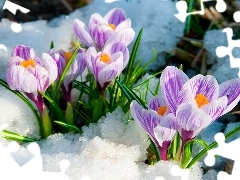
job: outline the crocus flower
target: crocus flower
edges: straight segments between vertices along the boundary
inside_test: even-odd
[[[123,10],[118,8],[115,8],[111,10],[103,17],[96,13],[91,16],[89,21],[88,28],[85,25],[81,20],[77,19],[74,20],[73,25],[73,29],[76,35],[81,43],[88,47],[94,47],[99,51],[107,44],[112,43],[117,41],[121,41],[123,43],[127,46],[131,43],[134,37],[135,33],[133,29],[131,27],[131,21],[128,17],[127,19]]]
[[[41,114],[43,111],[44,105],[42,97],[37,91],[45,92],[49,85],[56,80],[57,76],[57,65],[53,58],[49,54],[45,53],[42,54],[42,62],[36,54],[34,50],[30,47],[21,45],[17,45],[14,49],[12,53],[10,61],[8,64],[7,74],[6,76],[7,82],[10,88],[14,90],[19,90],[17,91],[23,92],[33,101],[34,101]]]
[[[88,48],[86,52],[86,63],[88,68],[94,76],[95,79],[102,95],[103,95],[106,88],[112,80],[120,74],[126,66],[128,62],[129,58],[129,52],[127,48],[123,43],[119,42],[115,42],[115,43],[108,44],[101,52],[97,52],[97,50],[93,47]]]
[[[78,53],[77,53],[73,62],[66,74],[66,75],[61,86],[61,88],[65,96],[66,101],[70,103],[71,97],[72,81],[78,77],[84,70],[86,66],[86,56],[85,52],[81,49],[79,49]],[[52,49],[48,52],[50,54],[52,58],[56,61],[58,68],[58,79],[61,77],[62,73],[66,66],[72,55],[72,52],[65,52],[64,50],[60,50]]]
[[[177,68],[172,66],[167,66],[164,70],[161,76],[160,81],[161,91],[163,95],[165,102],[169,105],[170,111],[174,113],[177,117],[178,124],[179,130],[184,141],[194,138],[201,130],[221,116],[226,113],[233,109],[233,108],[238,102],[240,98],[240,79],[235,79],[227,81],[219,85],[214,77],[209,75],[205,76],[201,75],[197,75],[190,79],[189,80],[185,73]],[[203,119],[202,117],[207,118]]]
[[[177,129],[182,139],[182,148],[187,141],[192,139],[195,137],[212,122],[212,117],[202,110],[192,105],[187,103],[182,103],[178,108],[176,113],[177,125],[178,126]]]
[[[161,105],[162,102],[157,98],[154,97],[149,106],[154,108],[146,110],[141,106],[134,100],[130,105],[130,107],[131,113],[134,119],[147,133],[154,143],[155,143],[159,150],[160,154],[162,160],[167,160],[167,153],[168,147],[169,147],[176,132],[176,120],[174,114],[170,113],[167,112],[167,108],[165,108],[165,104]],[[157,111],[152,110],[157,108]]]

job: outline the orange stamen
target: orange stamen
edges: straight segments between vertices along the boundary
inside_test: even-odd
[[[162,116],[163,116],[167,109],[167,106],[160,106],[157,111],[158,114]]]
[[[25,68],[29,67],[27,66],[32,66],[34,68],[35,67],[35,63],[34,60],[30,59],[28,60],[26,60],[20,63],[22,64],[19,64]]]
[[[111,57],[110,56],[106,54],[102,54],[100,58],[100,60],[106,63],[109,63],[111,61]]]
[[[116,28],[114,24],[110,24],[107,26],[110,26],[114,31],[115,29]]]
[[[69,61],[73,53],[71,52],[65,52],[64,55],[67,61]]]
[[[207,98],[205,98],[207,97],[202,94],[197,94],[195,99],[197,104],[199,108],[203,106],[204,105],[208,104],[209,102]]]

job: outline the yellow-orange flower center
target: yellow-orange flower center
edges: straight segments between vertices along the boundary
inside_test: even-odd
[[[69,61],[73,53],[71,52],[65,52],[64,55],[66,59],[66,61]]]
[[[100,59],[102,62],[109,63],[111,61],[111,57],[110,56],[106,54],[102,54],[100,57]]]
[[[116,27],[114,24],[110,24],[107,26],[110,26],[114,31]]]
[[[167,109],[167,106],[160,106],[159,108],[158,106],[157,112],[159,115],[163,116]]]
[[[26,60],[20,63],[22,64],[19,64],[25,68],[29,67],[27,66],[32,66],[34,68],[35,67],[35,63],[34,60],[30,59],[28,60]]]
[[[203,106],[204,105],[208,104],[209,102],[207,98],[202,94],[197,94],[195,100],[199,108]]]

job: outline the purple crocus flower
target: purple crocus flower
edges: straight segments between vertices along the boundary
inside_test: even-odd
[[[182,103],[178,108],[176,113],[177,125],[178,126],[177,129],[179,133],[182,138],[182,148],[187,141],[192,139],[195,137],[212,122],[212,117],[208,114],[199,108],[196,108],[196,107],[192,105],[187,103]]]
[[[61,88],[64,94],[65,98],[67,102],[70,102],[71,98],[72,81],[78,77],[84,70],[86,66],[86,56],[85,52],[81,49],[79,49],[78,53],[77,53],[73,62],[71,66],[67,72],[62,85],[61,84]],[[64,50],[60,50],[52,49],[48,52],[50,54],[52,58],[56,61],[58,68],[58,79],[61,76],[63,71],[66,66],[72,55],[72,52],[65,52]]]
[[[103,17],[96,13],[91,16],[89,22],[89,27],[87,28],[84,23],[80,20],[79,19],[75,19],[73,23],[73,29],[76,35],[81,43],[88,47],[94,47],[99,51],[101,51],[103,47],[107,44],[119,41],[123,43],[127,46],[131,43],[134,37],[135,33],[133,29],[131,27],[131,21],[128,17],[127,19],[123,10],[118,8],[115,8],[111,10]]]
[[[19,90],[17,91],[23,92],[33,101],[34,101],[41,114],[43,111],[44,105],[42,96],[37,91],[45,92],[49,85],[56,80],[57,76],[57,65],[53,58],[49,54],[45,53],[42,54],[42,62],[40,59],[32,48],[22,45],[17,45],[14,49],[12,53],[10,61],[8,64],[7,74],[6,76],[7,82],[10,88],[14,90]]]
[[[129,52],[127,47],[121,42],[117,42],[109,44],[100,52],[96,52],[98,51],[93,47],[88,48],[86,52],[87,60],[86,58],[86,63],[88,68],[94,76],[95,79],[102,95],[104,95],[105,90],[106,88],[112,80],[120,74],[126,66],[128,62],[129,58]]]
[[[177,68],[172,66],[167,66],[164,70],[161,76],[160,81],[161,90],[165,101],[168,105],[170,109],[177,117],[179,131],[182,137],[184,142],[195,137],[198,133],[208,125],[224,114],[228,112],[233,109],[235,105],[239,102],[240,96],[240,79],[235,79],[227,81],[219,85],[214,77],[209,75],[205,76],[201,75],[197,75],[190,79],[189,80],[185,73]]]
[[[146,110],[141,106],[134,100],[130,105],[130,107],[131,113],[134,119],[147,133],[154,143],[155,143],[159,150],[160,154],[162,160],[167,160],[167,153],[168,147],[169,147],[176,132],[176,119],[173,113],[167,113],[167,108],[166,110],[165,105],[158,107],[159,103],[161,103],[157,98],[152,101],[153,102],[158,102],[156,103],[152,103],[150,106],[154,108],[152,109],[157,109],[160,111],[155,111],[151,109]],[[163,109],[160,108],[163,107]]]

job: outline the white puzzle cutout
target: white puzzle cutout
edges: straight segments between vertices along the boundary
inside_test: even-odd
[[[64,174],[71,163],[67,160],[62,160],[59,164],[61,171],[59,172],[44,172],[43,169],[43,164],[41,155],[40,150],[40,148],[37,143],[30,143],[27,147],[28,151],[32,154],[34,155],[34,157],[22,166],[19,166],[17,162],[15,161],[11,155],[11,153],[16,152],[19,148],[19,144],[13,141],[6,147],[3,146],[1,142],[0,143],[0,179],[16,180],[17,179],[31,180],[35,179],[54,180],[52,179],[65,180],[71,180],[69,177]],[[1,131],[7,127],[5,124],[0,127],[0,131]]]
[[[228,43],[228,47],[222,46],[217,47],[216,50],[216,55],[221,58],[227,55],[229,56],[230,66],[232,68],[240,68],[240,58],[234,58],[232,52],[235,47],[240,48],[240,39],[234,40],[232,39],[233,35],[233,30],[230,28],[226,28],[222,31],[225,32],[227,37]],[[240,72],[239,70],[238,77],[240,77]]]
[[[2,10],[6,9],[8,10],[15,15],[16,15],[16,11],[19,10],[23,13],[27,13],[31,11],[30,10],[21,6],[11,2],[11,1],[6,0],[2,1],[4,0],[0,0],[0,8],[2,8]],[[22,28],[21,24],[14,22],[13,22],[11,26],[12,32],[13,30],[16,34],[17,33],[21,32]],[[0,48],[1,50],[1,46]]]
[[[214,165],[215,161],[215,155],[221,156],[232,160],[234,161],[234,164],[231,175],[223,171],[220,171],[217,176],[217,180],[239,180],[240,176],[240,158],[239,154],[240,150],[240,138],[239,138],[228,143],[225,143],[225,137],[223,133],[217,133],[214,137],[218,144],[218,147],[214,149],[209,150],[207,155],[204,161],[207,166],[211,166]]]
[[[236,11],[235,13],[234,11],[233,17],[234,21],[238,23],[240,22],[240,11]]]
[[[203,15],[205,13],[204,10],[204,4],[202,3],[210,1],[215,1],[213,0],[200,0],[200,7],[201,7],[199,11],[192,12],[188,13],[187,12],[188,7],[186,1],[182,0],[177,2],[176,3],[176,9],[178,10],[178,14],[173,15],[181,21],[181,22],[185,22],[185,21],[187,17],[187,16],[192,15],[198,14]],[[216,0],[217,2],[215,7],[217,11],[221,13],[222,12],[223,12],[227,9],[226,2],[225,4],[224,0]]]
[[[3,7],[3,11],[5,9],[7,9],[12,13],[15,15],[17,10],[19,10],[23,13],[27,13],[31,11],[30,10],[21,6],[11,2],[11,1],[6,0]]]

